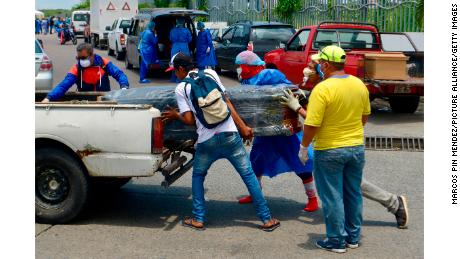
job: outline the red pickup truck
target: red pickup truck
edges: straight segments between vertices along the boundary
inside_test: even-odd
[[[342,47],[347,53],[345,72],[360,78],[365,82],[370,93],[371,99],[378,98],[388,99],[393,111],[399,113],[412,113],[416,111],[420,98],[424,94],[423,65],[423,52],[420,52],[410,38],[405,33],[380,33],[376,25],[365,23],[333,22],[323,22],[316,26],[306,26],[297,31],[290,39],[285,47],[268,52],[264,57],[267,66],[276,67],[286,75],[289,80],[296,84],[300,83],[303,78],[303,69],[309,64],[311,55],[317,53],[322,47],[333,44]],[[402,51],[408,58],[407,64],[409,73],[408,79],[403,81],[393,80],[377,80],[366,78],[365,63],[365,54],[372,53],[381,53],[389,50],[384,49],[383,39],[397,46],[408,45]],[[307,85],[307,89],[311,90],[315,85]],[[402,37],[406,42],[400,43]]]

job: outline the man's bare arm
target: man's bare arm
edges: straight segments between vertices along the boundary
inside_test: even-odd
[[[311,126],[307,125],[304,125],[304,130],[302,142],[302,146],[307,147],[309,146],[312,141],[318,130],[318,127]]]
[[[364,127],[367,122],[369,117],[369,116],[370,115],[362,115],[362,124]]]
[[[231,112],[231,115],[235,123],[241,134],[244,139],[248,139],[253,137],[253,132],[252,128],[248,127],[241,118],[235,109],[233,105],[227,96],[225,96],[225,101],[227,104]]]

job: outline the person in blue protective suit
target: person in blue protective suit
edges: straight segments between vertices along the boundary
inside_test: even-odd
[[[49,28],[48,23],[48,19],[43,19],[42,22],[42,30],[43,34],[46,34],[44,35],[48,34],[48,26]]]
[[[118,81],[121,89],[129,89],[128,77],[108,59],[102,57],[94,53],[91,44],[87,43],[82,43],[77,46],[77,63],[73,65],[63,81],[62,81],[54,88],[52,90],[42,102],[46,102],[59,100],[66,92],[69,89],[75,84],[77,85],[77,91],[110,91],[110,82],[108,76],[110,75]]]
[[[205,24],[201,21],[197,23],[197,27],[199,31],[197,39],[196,52],[197,63],[198,69],[212,68],[216,66],[217,64],[214,47],[212,42],[212,38],[211,34],[208,29],[205,29]]]
[[[279,174],[293,171],[302,181],[308,199],[304,211],[312,212],[318,210],[318,205],[313,177],[313,163],[310,161],[303,165],[298,158],[302,134],[300,133],[292,136],[283,136],[255,137],[250,155],[250,160],[255,173],[260,182],[262,175],[273,177]],[[242,85],[252,86],[263,85],[292,84],[278,69],[267,69],[264,67],[265,63],[253,51],[244,51],[237,55],[235,63],[237,66],[238,77]],[[245,196],[239,200],[240,204],[252,203],[252,196]],[[313,148],[309,147],[309,154],[313,156]]]
[[[182,17],[180,17],[176,19],[176,27],[171,30],[170,33],[170,40],[172,45],[171,50],[171,57],[172,57],[179,52],[181,52],[188,56],[191,56],[190,53],[188,44],[192,41],[192,36],[190,31],[186,28],[185,27],[185,19]],[[177,78],[173,72],[170,81],[173,82],[178,82]]]
[[[142,32],[140,41],[138,49],[142,58],[142,61],[140,65],[140,79],[139,83],[148,83],[151,81],[146,78],[147,74],[151,65],[154,64],[159,64],[159,61],[157,51],[158,38],[155,31],[155,24],[152,20],[147,24],[147,28]]]
[[[36,16],[35,21],[35,34],[40,34],[42,29],[41,27],[42,25],[41,26],[41,22]]]

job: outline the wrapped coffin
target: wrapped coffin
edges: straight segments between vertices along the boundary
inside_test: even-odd
[[[253,127],[255,136],[260,136],[291,135],[300,129],[296,113],[292,112],[287,108],[280,104],[280,98],[283,94],[282,90],[296,87],[292,85],[278,85],[276,86],[250,86],[227,88],[227,94],[234,105],[238,113],[248,126]],[[112,91],[106,94],[103,99],[108,100],[115,101],[122,104],[149,104],[163,112],[168,107],[177,107],[175,92],[175,86],[155,86],[147,87]],[[164,133],[165,141],[172,140],[179,140],[196,139],[195,127],[185,125],[179,121],[175,121],[166,123]]]

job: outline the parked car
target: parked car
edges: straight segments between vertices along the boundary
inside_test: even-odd
[[[42,44],[36,38],[35,43],[35,90],[48,90],[52,89],[53,85],[53,69],[52,62],[48,55],[44,52]]]
[[[195,50],[197,34],[193,19],[199,16],[208,16],[208,13],[200,10],[194,10],[174,8],[156,8],[152,9],[142,9],[139,14],[134,17],[131,22],[131,26],[129,30],[127,43],[125,63],[126,68],[139,67],[141,58],[138,50],[138,46],[140,34],[144,31],[149,21],[154,21],[156,25],[155,27],[158,37],[158,53],[160,64],[154,68],[159,69],[166,69],[169,65],[171,54],[171,49],[172,45],[169,39],[171,29],[175,26],[175,20],[179,17],[183,17],[185,20],[185,27],[192,33],[192,40],[189,44],[189,49],[192,53],[192,57],[195,61]]]
[[[120,60],[124,58],[126,53],[126,43],[128,30],[130,26],[131,22],[131,18],[117,18],[112,25],[108,33],[108,55],[110,56],[115,54],[116,58]]]
[[[222,37],[216,37],[216,54],[218,65],[216,71],[223,69],[232,71],[236,71],[236,68],[234,64],[236,56],[241,52],[247,49],[248,42],[252,42],[254,49],[253,51],[262,58],[267,52],[277,48],[282,44],[285,44],[295,32],[295,30],[292,25],[275,22],[259,22],[246,21],[242,22],[238,22],[232,25],[223,33]]]
[[[317,25],[304,27],[295,34],[284,47],[268,52],[264,57],[265,63],[270,66],[278,68],[292,83],[299,84],[303,78],[303,70],[311,60],[311,55],[316,53],[323,47],[334,44],[342,47],[347,53],[345,68],[345,72],[362,79],[366,84],[371,98],[387,98],[393,111],[399,113],[414,113],[419,105],[420,96],[424,96],[423,63],[423,52],[419,50],[410,38],[405,33],[387,33],[379,32],[376,25],[366,23],[346,22],[324,22]],[[407,80],[371,79],[366,69],[366,55],[380,55],[387,51],[393,53],[398,50],[408,58],[406,64],[409,71]],[[385,46],[389,46],[388,41],[398,41],[397,47],[405,46],[409,49],[386,49]],[[307,84],[307,88],[310,90],[315,86]],[[392,74],[391,70],[388,74]]]

